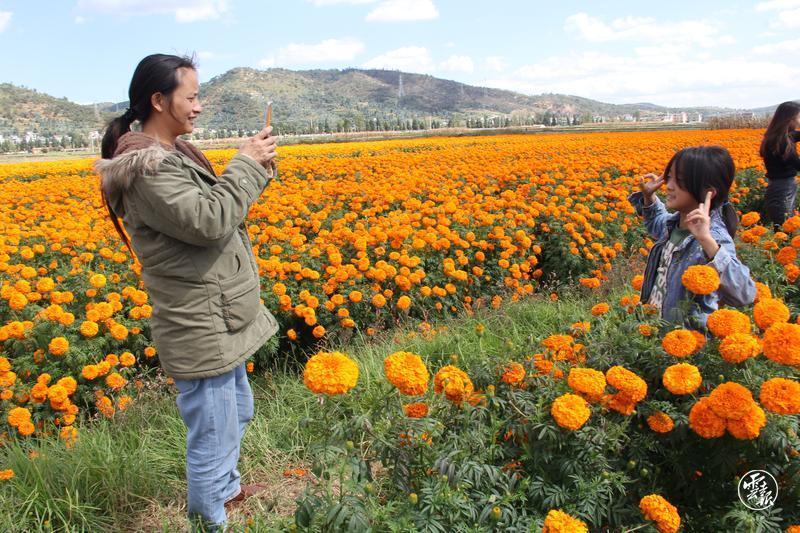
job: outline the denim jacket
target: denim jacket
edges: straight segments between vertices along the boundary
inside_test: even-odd
[[[701,246],[692,235],[687,236],[675,251],[667,272],[667,284],[661,315],[664,320],[671,323],[687,323],[690,327],[704,329],[709,314],[718,309],[720,302],[737,307],[753,304],[756,293],[755,282],[751,279],[750,270],[738,260],[734,243],[726,228],[719,209],[711,211],[710,232],[720,247],[713,260],[709,262]],[[649,299],[655,282],[661,254],[671,231],[680,221],[680,213],[669,213],[659,198],[654,194],[652,204],[645,206],[642,192],[634,192],[628,199],[635,209],[638,215],[643,216],[646,229],[656,241],[648,256],[641,292],[641,301],[645,304]],[[720,285],[718,290],[708,295],[694,295],[688,318],[683,315],[679,304],[689,296],[682,284],[681,277],[688,267],[700,264],[707,264],[715,268],[720,278]]]

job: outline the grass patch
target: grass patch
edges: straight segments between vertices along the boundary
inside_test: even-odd
[[[113,420],[98,419],[80,424],[78,442],[69,450],[59,441],[11,442],[0,450],[0,466],[14,470],[16,476],[0,485],[0,531],[179,531],[185,529],[185,428],[175,406],[174,389],[147,392]],[[383,357],[400,349],[420,354],[432,370],[451,362],[454,355],[465,368],[533,354],[540,339],[586,316],[587,302],[578,293],[553,302],[541,295],[497,309],[480,310],[473,316],[456,317],[433,325],[437,333],[426,337],[410,324],[387,332],[380,339],[359,339],[347,346],[335,347],[360,362],[359,384],[352,398],[357,405],[367,405],[383,379]],[[310,443],[302,422],[316,409],[316,399],[308,392],[297,373],[279,370],[250,376],[257,410],[244,439],[240,466],[245,482],[269,483],[274,487],[271,497],[246,504],[230,516],[231,523],[242,529],[247,523],[252,531],[279,529],[294,510],[294,500],[302,491],[306,482],[283,476],[284,470],[306,464],[305,452]]]

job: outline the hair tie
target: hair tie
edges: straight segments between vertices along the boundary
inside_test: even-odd
[[[128,107],[123,115],[123,117],[126,121],[131,122],[135,121],[136,119],[134,110]]]

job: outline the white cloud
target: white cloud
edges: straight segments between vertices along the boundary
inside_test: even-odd
[[[197,58],[200,60],[208,60],[213,59],[217,56],[214,52],[208,51],[198,51],[197,54]]]
[[[800,7],[800,0],[770,0],[768,1],[764,1],[757,3],[755,7],[756,11],[762,11],[785,10]]]
[[[800,39],[794,39],[757,46],[753,49],[753,53],[757,55],[779,55],[795,53],[800,53]]]
[[[696,45],[710,47],[720,44],[730,44],[734,39],[730,36],[721,34],[719,29],[715,26],[706,22],[697,20],[688,20],[676,22],[662,22],[650,17],[635,17],[631,16],[614,19],[609,23],[585,13],[581,12],[568,17],[565,22],[565,30],[575,33],[584,40],[595,43],[600,43],[618,41],[633,41],[641,43],[676,43]]]
[[[779,12],[776,20],[771,23],[771,27],[782,29],[791,29],[800,28],[800,7],[793,9]]]
[[[484,85],[514,90],[530,94],[549,92],[572,94],[600,100],[622,103],[649,101],[663,105],[683,106],[694,105],[711,105],[737,107],[752,107],[774,103],[776,94],[792,93],[800,82],[800,68],[774,61],[754,60],[744,58],[728,59],[701,58],[679,50],[659,57],[637,51],[628,57],[595,52],[589,52],[568,56],[553,56],[542,61],[519,68],[509,76],[481,81]]]
[[[428,73],[434,70],[434,63],[428,50],[423,47],[408,46],[396,49],[377,56],[362,64],[364,68],[379,68],[421,73]]]
[[[267,57],[258,62],[261,67],[283,66],[303,64],[312,64],[326,62],[338,62],[351,61],[364,50],[365,46],[360,40],[350,38],[342,39],[329,39],[316,43],[292,43],[280,48],[276,54]]]
[[[770,25],[771,28],[782,29],[789,29],[800,28],[800,0],[770,0],[756,3],[755,10],[763,12],[770,11],[778,11],[776,18]]]
[[[75,16],[74,19],[75,24],[84,24],[87,20],[85,17],[78,15],[79,16]]]
[[[463,55],[452,55],[444,61],[439,64],[440,69],[448,72],[471,73],[474,71],[474,63],[471,57]]]
[[[503,56],[491,56],[486,58],[484,62],[487,69],[496,72],[500,72],[504,71],[508,67],[508,63]]]
[[[0,13],[0,33],[2,33],[7,27],[9,23],[12,16],[12,12],[8,12],[4,11]]]
[[[219,18],[228,11],[229,0],[79,0],[77,6],[78,10],[126,16],[158,14],[170,14],[174,16],[176,21],[180,23],[187,23],[205,20],[214,20]]]
[[[366,17],[366,21],[397,22],[407,21],[430,20],[438,18],[439,14],[432,0],[382,0]]]

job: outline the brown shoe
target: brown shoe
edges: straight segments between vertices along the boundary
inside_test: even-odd
[[[269,487],[265,484],[259,483],[244,485],[240,485],[240,492],[235,496],[224,503],[226,510],[235,508],[239,505],[246,499],[266,491]]]

